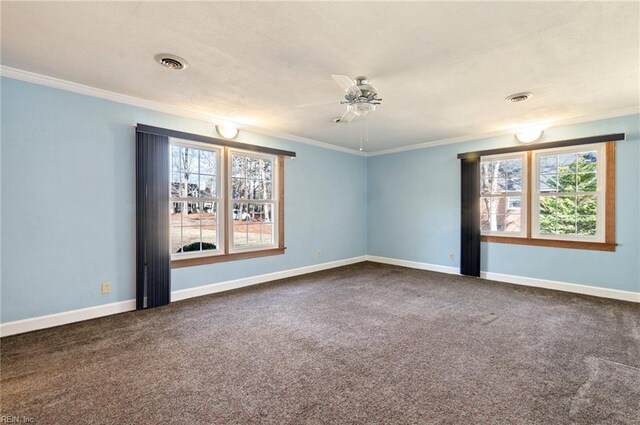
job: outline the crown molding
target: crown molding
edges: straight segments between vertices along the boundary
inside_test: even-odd
[[[210,113],[187,109],[159,102],[144,99],[81,84],[3,65],[0,65],[0,76],[45,86],[84,95],[142,108],[193,119],[210,122],[214,124],[230,124],[238,128],[249,132],[300,143],[359,156],[366,156],[366,153],[316,140],[290,134],[233,122]]]
[[[384,155],[407,151],[417,150],[439,146],[460,143],[475,140],[480,140],[493,137],[508,135],[513,135],[516,130],[512,128],[457,137],[438,140],[395,148],[373,151],[367,154],[368,157]],[[631,115],[640,113],[640,107],[632,107],[615,110],[605,113],[571,118],[553,121],[549,121],[549,127],[555,127],[576,124]]]

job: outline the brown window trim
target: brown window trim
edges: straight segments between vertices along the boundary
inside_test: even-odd
[[[284,216],[284,155],[277,155],[278,211],[278,247],[275,248],[229,253],[229,241],[228,232],[225,232],[225,239],[223,243],[225,254],[214,254],[205,256],[186,258],[180,258],[171,260],[171,269],[223,262],[284,254],[286,249],[284,245],[284,227],[285,223]],[[223,184],[226,202],[223,213],[224,221],[224,225],[228,227],[229,219],[229,209],[226,204],[229,200],[226,193],[227,183]],[[228,148],[224,146],[224,156],[225,160],[223,164],[224,172],[224,176],[228,179],[228,161],[226,160],[228,155]]]
[[[199,257],[180,259],[172,260],[171,265],[172,269],[186,267],[230,261],[269,256],[285,254],[285,248],[274,248],[272,249],[267,249],[219,255],[215,255]]]
[[[605,242],[587,242],[568,240],[562,240],[534,238],[531,237],[531,205],[532,193],[531,189],[532,185],[531,177],[532,169],[532,156],[531,151],[527,151],[527,163],[528,167],[527,178],[527,237],[510,237],[504,236],[482,235],[481,242],[515,244],[575,249],[594,250],[615,252],[617,245],[615,241],[615,174],[616,152],[616,142],[610,141],[605,144],[606,158],[605,205]]]

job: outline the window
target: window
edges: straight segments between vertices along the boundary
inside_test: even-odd
[[[172,253],[190,255],[205,253],[220,253],[219,228],[219,213],[220,208],[219,187],[221,149],[185,143],[172,143],[171,150],[170,202],[171,248]]]
[[[481,157],[480,171],[481,199],[480,214],[482,240],[486,241],[614,251],[615,247],[615,142],[602,143],[535,150],[518,154],[506,154]]]
[[[546,150],[534,152],[535,176],[535,184],[533,206],[532,236],[539,238],[604,242],[605,181],[605,153],[604,144]]]
[[[481,163],[481,176],[480,180],[481,188],[481,231],[483,235],[499,235],[517,237],[526,237],[526,211],[521,207],[526,201],[526,169],[527,165],[526,154],[509,154],[505,155],[483,157]]]
[[[211,144],[171,139],[170,213],[172,266],[204,264],[219,261],[284,253],[283,233],[280,227],[283,220],[280,190],[283,183],[281,164],[282,157],[215,146]]]
[[[229,206],[231,219],[230,225],[233,236],[231,245],[232,251],[237,251],[262,247],[273,247],[276,240],[276,228],[277,206],[274,188],[275,183],[274,174],[274,156],[268,156],[231,151],[230,158],[231,181]]]

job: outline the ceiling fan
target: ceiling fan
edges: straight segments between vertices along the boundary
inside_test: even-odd
[[[344,100],[339,103],[347,105],[345,113],[342,115],[338,123],[347,123],[351,121],[356,117],[363,117],[369,113],[375,111],[377,105],[381,104],[382,99],[378,98],[378,94],[375,88],[369,84],[369,79],[365,76],[358,76],[353,80],[343,75],[331,75],[334,80],[345,92]]]
[[[338,103],[346,106],[346,110],[340,118],[335,120],[338,124],[351,122],[356,117],[363,117],[370,112],[375,111],[377,105],[381,104],[382,99],[378,98],[377,90],[369,84],[369,79],[365,76],[359,76],[352,80],[348,77],[344,75],[330,75],[333,79],[345,92],[344,99]],[[310,106],[330,103],[334,103],[334,101],[300,105],[298,106]]]

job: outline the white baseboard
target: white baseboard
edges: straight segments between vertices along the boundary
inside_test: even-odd
[[[367,261],[400,266],[410,268],[433,271],[450,274],[460,274],[458,267],[445,266],[427,263],[418,262],[396,259],[387,257],[373,256],[367,255]]]
[[[640,293],[572,283],[535,278],[482,271],[480,277],[484,279],[497,281],[519,285],[542,288],[593,296],[620,300],[640,303]],[[367,256],[368,261],[401,266],[405,267],[439,272],[451,274],[459,274],[459,269],[455,267],[446,266],[388,258],[387,257]]]
[[[127,300],[118,302],[74,310],[0,324],[0,336],[7,336],[86,320],[135,310],[136,306],[135,300]],[[258,284],[280,279],[306,274],[356,263],[366,261],[367,256],[360,256],[336,261],[255,276],[180,290],[172,291],[171,297],[172,301],[176,301]]]
[[[0,336],[7,336],[66,324],[125,312],[135,310],[136,304],[136,300],[128,300],[118,302],[79,309],[21,320],[4,323],[0,324]]]
[[[481,272],[481,278],[519,285],[543,288],[586,295],[640,303],[640,293],[579,284],[557,281],[519,276],[490,272]]]

